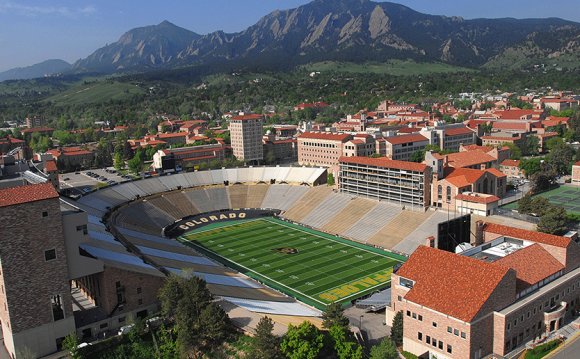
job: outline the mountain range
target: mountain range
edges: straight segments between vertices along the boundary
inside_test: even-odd
[[[31,66],[14,68],[0,73],[0,82],[2,81],[18,79],[30,79],[53,75],[66,72],[72,69],[72,65],[63,60],[53,59],[51,60],[47,60]]]
[[[554,18],[517,20],[512,18],[466,20],[460,17],[435,16],[421,13],[399,4],[366,0],[316,0],[294,9],[274,11],[243,31],[235,33],[215,32],[205,35],[197,34],[166,21],[156,25],[133,29],[122,35],[118,41],[97,50],[89,56],[74,63],[70,70],[78,73],[87,72],[107,73],[122,72],[140,72],[156,69],[167,69],[194,65],[231,64],[272,68],[287,68],[304,63],[328,60],[359,62],[395,59],[412,59],[417,61],[438,62],[469,67],[501,67],[503,63],[511,64],[515,53],[531,59],[556,58],[564,54],[568,62],[580,66],[580,23]]]

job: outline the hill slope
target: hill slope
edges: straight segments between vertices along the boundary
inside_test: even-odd
[[[61,73],[71,69],[71,65],[64,60],[54,59],[52,60],[47,60],[37,64],[26,67],[20,67],[8,70],[0,73],[0,81],[27,79],[37,78]]]

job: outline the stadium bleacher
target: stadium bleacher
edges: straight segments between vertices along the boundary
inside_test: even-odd
[[[379,202],[375,207],[346,231],[341,234],[361,242],[365,242],[379,231],[383,227],[399,214],[402,210],[399,206],[384,202]]]
[[[228,194],[230,201],[231,208],[246,208],[246,205],[248,193],[248,187],[250,186],[244,185],[239,184],[237,185],[231,185],[227,187]]]
[[[329,221],[321,227],[326,232],[336,234],[341,234],[347,230],[363,217],[377,205],[376,201],[364,198],[358,197],[353,199],[339,212]]]
[[[269,188],[266,184],[258,184],[256,185],[252,185],[248,186],[247,198],[245,208],[262,208],[262,204],[267,193]]]
[[[302,222],[302,220],[323,201],[329,196],[333,193],[332,187],[320,186],[316,187],[310,188],[308,192],[304,195],[290,208],[284,213],[284,217],[297,222]]]
[[[376,234],[369,238],[367,243],[389,249],[393,248],[398,244],[416,228],[428,218],[432,214],[428,212],[412,211],[407,210],[399,212],[400,214],[380,229]]]
[[[300,222],[314,228],[322,228],[333,217],[348,205],[353,198],[353,196],[340,193],[336,193],[335,195],[328,196],[322,201],[305,217]]]
[[[210,203],[213,207],[212,210],[219,210],[232,208],[229,201],[228,194],[224,186],[217,186],[215,187],[211,187],[206,189],[207,195],[209,199]]]
[[[270,185],[260,208],[270,208],[274,209],[287,210],[294,205],[294,203],[304,195],[310,188],[305,186],[281,185],[276,184]]]

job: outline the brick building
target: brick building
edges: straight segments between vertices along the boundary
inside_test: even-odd
[[[421,134],[407,134],[395,136],[385,138],[385,155],[394,160],[408,161],[415,152],[423,150],[429,144],[429,140]]]
[[[504,173],[508,178],[524,178],[525,176],[525,171],[519,167],[520,163],[520,160],[515,160],[507,159],[500,163],[500,171]]]
[[[207,164],[214,160],[223,161],[226,157],[226,146],[219,144],[212,144],[189,147],[183,147],[179,148],[158,150],[153,156],[153,165],[155,169],[171,170],[188,168],[192,168],[200,164],[205,163]]]
[[[502,357],[531,341],[550,333],[559,328],[580,306],[580,246],[570,238],[550,235],[498,225],[477,223],[474,247],[458,254],[448,252],[421,245],[403,266],[391,276],[391,306],[387,308],[387,322],[390,323],[397,312],[402,312],[404,320],[403,349],[419,356],[443,358],[482,358],[487,356]]]
[[[344,144],[354,138],[349,134],[324,133],[306,132],[298,136],[298,164],[303,165],[328,166],[326,167],[338,166],[339,158],[344,154]]]
[[[263,159],[263,145],[262,141],[263,129],[263,115],[255,114],[249,115],[241,115],[232,117],[229,121],[229,126],[232,150],[233,150],[233,155],[239,160],[250,163],[260,163]]]
[[[572,170],[571,183],[576,185],[580,185],[580,161],[573,163]]]
[[[50,183],[37,185],[17,187],[0,190],[0,217],[3,223],[0,227],[0,237],[2,241],[0,248],[0,287],[0,317],[5,347],[11,355],[26,347],[38,355],[42,356],[56,351],[64,337],[75,330],[75,326],[68,277],[67,259],[58,193]]]

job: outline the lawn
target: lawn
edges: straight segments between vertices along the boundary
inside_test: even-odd
[[[345,303],[389,286],[393,266],[403,261],[403,258],[383,251],[272,218],[263,218],[203,227],[196,231],[189,232],[178,239],[203,253],[272,287],[320,309],[333,302]]]
[[[564,207],[566,211],[570,213],[574,213],[580,215],[580,187],[576,186],[560,186],[560,187],[544,192],[538,194],[534,196],[541,196],[547,198],[552,204]],[[511,209],[517,209],[518,207],[517,202],[513,202],[502,207],[502,208]]]
[[[109,101],[124,100],[136,95],[140,95],[146,93],[143,89],[131,83],[118,82],[114,80],[105,79],[107,80],[88,81],[87,83],[81,83],[63,92],[51,97],[46,100],[58,105],[80,105],[92,103],[104,103]]]
[[[341,62],[327,61],[309,64],[303,67],[309,71],[352,73],[366,73],[387,74],[396,76],[419,75],[423,74],[442,73],[471,72],[475,70],[467,68],[441,63],[421,63],[410,60],[391,60],[384,62],[372,62],[361,64],[346,62]]]

